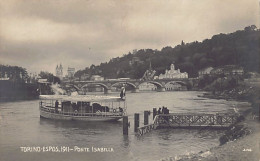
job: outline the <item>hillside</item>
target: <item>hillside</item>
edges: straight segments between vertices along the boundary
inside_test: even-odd
[[[174,63],[176,67],[180,69],[181,72],[187,72],[190,77],[197,77],[199,70],[209,66],[216,67],[226,65],[235,65],[243,67],[245,71],[255,71],[259,72],[259,56],[260,50],[259,46],[260,30],[256,28],[256,26],[252,25],[240,30],[227,34],[222,34],[215,35],[210,39],[206,39],[201,42],[196,41],[189,43],[180,42],[182,43],[174,47],[169,46],[165,47],[160,50],[145,49],[135,50],[126,54],[121,57],[114,58],[109,61],[96,66],[92,65],[76,72],[75,76],[80,78],[83,75],[90,77],[92,75],[98,74],[106,78],[110,78],[129,77],[134,79],[138,79],[142,77],[144,73],[149,67],[151,60],[152,67],[156,72],[156,76],[164,72],[166,68],[169,68],[170,64]]]

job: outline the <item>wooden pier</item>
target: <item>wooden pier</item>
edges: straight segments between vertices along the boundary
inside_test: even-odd
[[[181,114],[172,113],[170,114],[164,114],[156,115],[155,119],[154,120],[154,128],[167,127],[215,127],[228,127],[233,124],[237,121],[238,115],[224,114],[193,114],[195,113]]]
[[[137,130],[137,134],[141,136],[142,135],[149,132],[154,129],[163,128],[202,128],[206,127],[211,128],[226,128],[235,123],[236,123],[237,120],[239,116],[234,114],[219,114],[221,113],[215,114],[207,114],[201,113],[203,114],[187,113],[171,113],[169,114],[162,114],[156,115],[154,119],[153,124],[145,125],[142,127],[138,127]]]
[[[150,125],[145,125],[142,127],[138,127],[137,130],[137,134],[140,136],[145,134],[149,132],[154,129],[155,129],[154,126],[154,124],[148,124]]]

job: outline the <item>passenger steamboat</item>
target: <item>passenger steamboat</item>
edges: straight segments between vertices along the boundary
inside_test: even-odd
[[[126,113],[126,102],[123,97],[107,96],[80,95],[75,96],[59,95],[40,95],[39,110],[40,108],[40,117],[49,119],[60,120],[68,120],[91,121],[116,121],[122,118]]]

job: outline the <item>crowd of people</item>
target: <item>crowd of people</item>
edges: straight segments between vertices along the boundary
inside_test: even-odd
[[[166,109],[168,108],[163,106],[162,108],[160,107],[157,112],[157,114],[169,114],[169,109]]]

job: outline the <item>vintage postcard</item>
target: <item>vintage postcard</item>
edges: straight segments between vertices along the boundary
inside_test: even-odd
[[[87,0],[0,0],[0,161],[150,161],[229,161],[233,160],[248,161],[260,161],[260,120],[259,116],[260,102],[260,24],[259,0]]]

